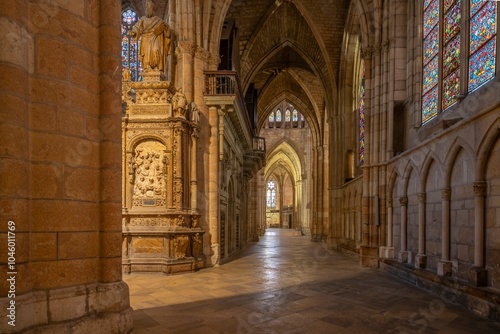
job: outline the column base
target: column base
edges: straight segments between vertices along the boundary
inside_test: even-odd
[[[380,258],[393,259],[394,257],[394,249],[393,247],[383,246],[379,248],[379,256]]]
[[[360,262],[360,266],[364,267],[373,268],[379,268],[378,251],[379,251],[378,247],[371,247],[363,246],[359,248],[360,254],[359,260]]]
[[[251,233],[249,237],[250,241],[253,242],[258,242],[259,240],[259,238],[260,232],[258,233]]]
[[[424,254],[417,254],[415,257],[415,268],[420,269],[424,269],[426,268],[427,260],[427,256]]]
[[[439,276],[451,276],[452,274],[452,267],[453,269],[452,262],[450,261],[440,260],[437,265],[437,272]]]
[[[472,267],[469,272],[469,281],[471,285],[478,287],[482,287],[487,286],[488,276],[488,271],[483,267]]]
[[[398,261],[401,263],[408,263],[409,255],[409,251],[400,251],[398,254]]]
[[[58,333],[115,333],[120,334],[131,333],[133,328],[132,315],[132,309],[129,305],[129,292],[127,284],[121,281],[113,283],[100,283],[48,290],[32,292],[15,297],[15,327],[10,325],[4,320],[0,324],[0,333],[23,332],[29,328],[34,332],[43,334]],[[6,313],[8,308],[2,308],[0,315],[3,319],[9,319]],[[0,304],[7,305],[7,298],[0,298]]]

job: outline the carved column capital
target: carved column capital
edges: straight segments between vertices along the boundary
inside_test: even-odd
[[[475,196],[486,196],[487,184],[485,181],[480,181],[478,182],[474,182],[473,187]]]
[[[220,64],[221,60],[220,56],[215,54],[211,54],[209,57],[208,61],[209,65],[212,70],[216,70],[217,69],[219,64]]]
[[[420,202],[425,202],[426,200],[426,194],[427,193],[423,192],[418,194],[418,198]]]
[[[391,41],[389,40],[387,40],[382,43],[381,48],[383,52],[388,52],[390,49]]]
[[[392,208],[393,206],[393,199],[391,198],[390,197],[387,201],[387,206],[388,208]]]
[[[194,56],[195,55],[196,47],[193,43],[189,42],[179,42],[176,49],[176,53],[177,55],[186,54],[186,53],[192,55],[190,56]]]
[[[441,190],[442,198],[444,200],[445,200],[449,201],[451,197],[451,188],[446,188]]]
[[[406,196],[402,196],[402,198],[401,196],[399,200],[401,205],[402,206],[406,206],[408,203],[408,197]]]
[[[209,61],[210,57],[210,53],[209,51],[204,49],[205,48],[197,47],[195,51],[195,57],[200,59],[204,61]]]

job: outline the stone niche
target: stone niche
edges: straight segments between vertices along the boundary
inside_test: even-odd
[[[163,81],[158,77],[156,81],[150,79],[140,82],[123,82],[123,117],[122,121],[123,141],[123,163],[122,198],[123,260],[122,264],[124,273],[140,272],[161,272],[169,274],[179,272],[192,271],[204,267],[205,259],[203,252],[203,235],[205,231],[199,225],[200,218],[196,206],[197,183],[196,178],[196,147],[199,130],[197,110],[195,104],[188,104],[181,90],[177,90],[168,81]]]

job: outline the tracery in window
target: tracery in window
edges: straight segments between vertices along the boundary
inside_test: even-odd
[[[491,79],[495,76],[497,25],[497,1],[479,0],[423,0],[423,69],[422,92],[422,123],[425,123],[438,115],[439,111],[444,110],[456,103],[461,95],[476,89]],[[469,43],[461,43],[461,26],[468,26],[469,34]],[[468,63],[460,67],[460,57],[462,53],[468,55]],[[468,20],[462,23],[463,13],[469,13]],[[469,77],[466,81],[460,79],[462,77]],[[466,87],[460,85],[466,83]],[[443,12],[439,13],[441,7]]]
[[[266,197],[267,207],[270,208],[275,208],[276,206],[276,185],[275,181],[272,180],[268,182],[267,189],[267,199]]]
[[[135,40],[128,34],[129,32],[138,20],[138,14],[130,8],[122,12],[122,22],[121,26],[122,44],[122,70],[128,69],[130,72],[130,81],[141,81],[140,73],[142,69],[138,57],[138,52],[139,46],[137,41]]]

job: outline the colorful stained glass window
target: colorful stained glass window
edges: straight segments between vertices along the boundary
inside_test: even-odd
[[[280,109],[279,108],[276,112],[276,122],[281,122],[282,120],[282,114]]]
[[[274,114],[272,111],[269,116],[269,123],[274,123]]]
[[[285,112],[285,122],[290,122],[291,120],[291,112],[288,108]]]
[[[122,14],[122,23],[121,27],[122,39],[122,70],[129,69],[130,71],[130,81],[141,81],[140,73],[142,69],[138,57],[138,42],[130,37],[129,32],[137,21],[138,17],[137,13],[131,9],[126,9]]]
[[[476,51],[496,34],[496,10],[497,6],[495,1],[490,1],[485,4],[475,15],[471,17],[470,24],[470,52],[472,53]]]
[[[437,87],[434,87],[434,88],[425,95],[424,94],[422,105],[422,123],[425,123],[437,115],[438,109],[438,91]]]
[[[360,67],[362,67],[361,72],[360,84],[359,93],[359,165],[363,165],[365,161],[365,101],[366,97],[365,92],[365,68],[363,60]]]
[[[298,120],[298,112],[295,108],[292,115],[292,120],[293,122],[297,122]]]
[[[447,42],[460,32],[460,27],[461,13],[460,0],[458,0],[449,11],[447,11],[445,15],[444,34],[444,39],[445,43]]]
[[[484,1],[470,0],[470,35],[469,74],[469,91],[474,90],[490,79],[494,77],[495,73],[497,16],[497,1]]]
[[[493,39],[471,56],[469,62],[469,92],[474,90],[490,79],[495,75],[495,40]]]
[[[434,57],[432,61],[424,67],[423,82],[423,90],[424,94],[438,83],[438,56]]]
[[[433,102],[436,106],[436,112],[430,111],[429,108],[429,99],[433,98],[437,98],[437,87],[439,76],[439,58],[438,56],[440,47],[439,26],[439,0],[432,0],[424,2],[423,25],[423,34],[424,38],[423,43],[423,57],[423,72],[422,91],[423,95],[422,112],[422,121],[423,123],[429,120],[437,114],[437,100]]]
[[[267,207],[270,208],[275,208],[276,206],[276,186],[275,182],[271,180],[271,181],[268,182],[267,191],[267,199],[266,197]]]
[[[445,8],[444,33],[443,70],[442,97],[442,108],[443,110],[454,104],[457,101],[460,94],[460,36],[461,14],[461,5],[460,0],[458,0],[449,4],[449,2],[445,3]]]
[[[424,16],[424,36],[427,36],[431,29],[433,29],[435,25],[439,22],[439,0],[432,0],[429,6],[425,9]]]
[[[449,44],[445,46],[444,56],[443,60],[444,70],[443,74],[445,77],[449,74],[455,70],[459,68],[460,62],[460,35],[457,35],[455,39],[452,40]]]
[[[424,64],[427,64],[429,60],[433,58],[439,51],[439,28],[437,25],[424,40]]]

